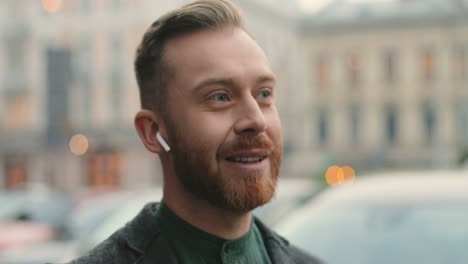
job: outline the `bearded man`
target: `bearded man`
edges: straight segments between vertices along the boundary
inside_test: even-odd
[[[274,195],[282,158],[282,140],[280,119],[275,104],[276,81],[265,54],[253,38],[247,33],[237,8],[228,0],[202,0],[186,5],[159,18],[146,32],[136,54],[135,70],[140,92],[142,110],[135,116],[135,127],[143,143],[148,150],[159,155],[163,170],[163,200],[159,203],[149,203],[132,221],[85,256],[71,263],[259,263],[263,264],[304,263],[320,263],[318,260],[297,249],[252,216],[252,210],[270,201]]]

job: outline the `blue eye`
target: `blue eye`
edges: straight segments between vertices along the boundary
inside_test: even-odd
[[[271,92],[268,90],[264,90],[260,92],[256,97],[259,99],[266,99],[271,96]]]
[[[219,93],[214,95],[209,98],[210,100],[219,101],[228,101],[229,98],[228,98],[227,94],[223,93]]]

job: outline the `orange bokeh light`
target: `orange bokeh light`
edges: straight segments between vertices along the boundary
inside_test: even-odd
[[[87,137],[81,134],[76,134],[78,135],[74,135],[70,140],[69,144],[70,150],[73,154],[78,155],[82,155],[86,153],[89,147],[89,143]]]
[[[333,166],[329,168],[328,169],[325,176],[326,180],[329,185],[333,185],[348,184],[353,182],[355,178],[355,173],[354,169],[348,166],[341,167],[335,166]]]
[[[62,2],[61,0],[42,0],[42,5],[45,11],[49,12],[50,13],[54,13],[58,11],[60,9]]]

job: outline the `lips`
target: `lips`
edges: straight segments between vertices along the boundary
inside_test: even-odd
[[[249,163],[254,163],[262,161],[265,157],[261,157],[262,156],[258,157],[229,157],[225,159],[232,162]]]
[[[229,154],[225,159],[228,161],[232,162],[243,163],[247,164],[250,163],[257,163],[262,161],[266,158],[267,158],[269,154],[268,151],[264,150],[248,150],[246,151],[237,151],[239,152]]]

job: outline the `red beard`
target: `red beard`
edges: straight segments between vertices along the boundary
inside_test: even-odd
[[[182,138],[173,130],[170,135],[175,135],[171,141],[176,142],[171,151],[175,171],[184,188],[198,198],[202,199],[219,208],[237,212],[247,212],[267,203],[273,198],[275,191],[282,159],[282,145],[280,141],[276,147],[272,141],[265,133],[240,137],[235,141],[221,146],[215,157],[202,147],[194,147],[194,141],[189,142],[183,142]],[[214,167],[209,164],[214,164],[213,159],[216,159],[219,166],[221,157],[226,157],[235,152],[248,149],[266,149],[270,153],[269,158],[270,166],[267,170],[261,171],[249,172],[233,175],[227,175],[220,170],[220,166]]]

